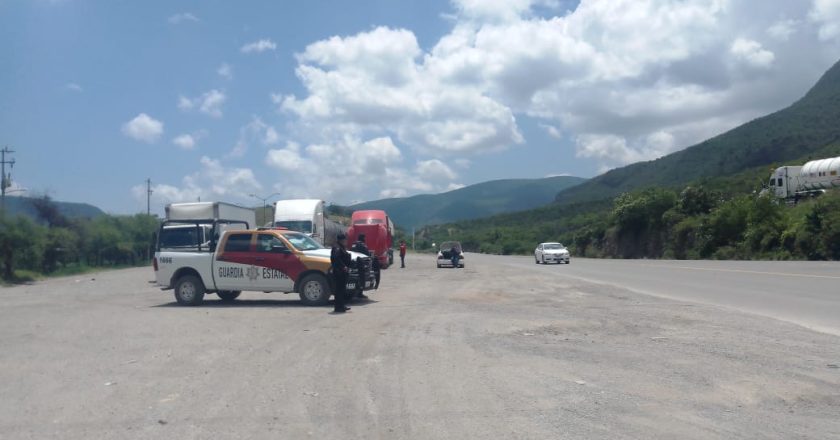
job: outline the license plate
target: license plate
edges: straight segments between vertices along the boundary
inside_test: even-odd
[[[346,286],[347,289],[354,289],[355,287],[355,283],[348,283]]]

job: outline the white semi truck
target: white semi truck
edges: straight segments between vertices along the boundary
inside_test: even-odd
[[[347,228],[341,224],[327,218],[324,201],[315,199],[297,199],[295,200],[282,200],[275,203],[273,226],[307,234],[325,247],[330,247],[334,245],[338,234],[347,232]]]
[[[770,177],[768,190],[777,198],[795,202],[800,198],[818,195],[831,188],[840,187],[840,156],[835,158],[823,159],[810,161],[802,166],[783,166],[776,169]]]

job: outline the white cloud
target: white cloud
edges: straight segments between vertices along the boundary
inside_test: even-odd
[[[266,145],[272,145],[276,144],[279,140],[279,135],[274,127],[270,126],[266,128],[264,137],[262,142]]]
[[[223,63],[217,70],[217,74],[222,77],[226,79],[232,79],[233,77],[233,67],[226,63]]]
[[[819,35],[822,40],[832,40],[840,37],[840,0],[814,0],[813,8],[810,12],[809,17],[815,22],[820,24]]]
[[[561,11],[562,7],[576,2],[529,0],[453,0],[452,30],[424,50],[410,30],[381,27],[353,35],[337,36],[314,42],[297,55],[297,75],[305,90],[296,96],[271,94],[271,101],[294,118],[288,126],[288,137],[302,145],[298,154],[305,164],[321,167],[313,154],[328,152],[351,162],[367,139],[386,138],[415,157],[432,158],[460,167],[456,161],[525,144],[518,122],[524,114],[551,136],[566,141],[556,143],[563,149],[571,139],[579,157],[591,159],[603,169],[654,158],[694,144],[794,102],[840,55],[840,47],[830,41],[838,0],[812,0],[813,8],[787,0],[744,2],[732,0],[581,0],[573,10]],[[397,161],[384,166],[385,179],[352,178],[380,188],[380,194],[392,196],[443,189],[419,178],[417,167]],[[315,181],[298,192],[317,191],[354,198],[355,183],[330,184]],[[278,188],[299,185],[285,180]]]
[[[172,143],[178,146],[183,149],[189,150],[194,148],[196,144],[196,139],[190,134],[183,134],[173,138]]]
[[[254,116],[250,122],[244,126],[240,128],[240,134],[236,144],[228,156],[233,157],[241,157],[245,155],[249,149],[251,145],[256,143],[269,147],[276,145],[280,140],[280,136],[274,127],[265,123],[261,118]]]
[[[262,190],[262,186],[257,180],[252,170],[248,168],[226,167],[218,160],[203,156],[199,162],[199,171],[184,177],[178,186],[166,183],[152,185],[154,202],[161,204],[196,201],[200,198],[207,201],[226,201],[247,204],[249,200],[248,195]],[[130,190],[136,199],[146,201],[145,185],[137,185]]]
[[[482,22],[505,22],[517,20],[519,17],[528,15],[534,5],[547,6],[550,8],[558,8],[560,4],[558,0],[544,0],[540,1],[528,0],[453,0],[453,4],[460,13],[462,17],[472,20],[476,20]]]
[[[281,171],[298,171],[303,169],[306,162],[300,155],[300,148],[298,144],[290,143],[283,149],[269,150],[265,160],[266,164]]]
[[[737,38],[731,45],[730,52],[737,58],[746,62],[754,67],[763,68],[767,68],[771,66],[775,59],[774,53],[764,49],[761,44],[755,41],[741,38]]]
[[[788,41],[794,33],[796,33],[800,23],[799,21],[790,19],[783,19],[785,20],[780,20],[774,23],[767,29],[767,33],[774,38],[781,41]]]
[[[296,71],[310,95],[302,99],[290,95],[282,99],[282,108],[299,116],[302,123],[317,127],[322,132],[328,127],[392,136],[418,150],[436,154],[441,152],[458,153],[471,153],[500,150],[523,142],[512,111],[479,89],[446,81],[419,57],[422,53],[413,34],[409,31],[381,27],[368,32],[344,38],[335,37],[309,45],[298,58],[301,63]]]
[[[83,92],[83,88],[78,84],[73,82],[68,82],[70,83],[65,84],[65,88],[68,90],[75,92]]]
[[[145,113],[140,113],[139,115],[124,124],[121,130],[124,135],[136,140],[149,143],[153,143],[157,141],[163,133],[163,123],[151,117]]]
[[[178,100],[177,107],[184,111],[189,111],[196,108],[201,112],[206,114],[212,117],[219,118],[223,117],[222,107],[227,98],[224,92],[213,89],[197,97],[191,99],[181,95]]]
[[[269,39],[260,39],[260,40],[245,44],[239,49],[243,53],[258,53],[270,50],[275,50],[277,46],[276,43]]]
[[[415,170],[416,174],[421,178],[426,180],[437,181],[444,180],[448,182],[454,180],[457,176],[451,168],[438,159],[431,159],[433,160],[419,161],[417,164]]]
[[[194,104],[192,100],[182,95],[178,97],[178,101],[177,106],[180,110],[187,111],[193,109],[195,105]]]
[[[552,125],[542,123],[538,125],[551,137],[559,140],[563,138],[561,130]]]
[[[602,166],[602,170],[641,161],[654,159],[670,153],[676,149],[675,138],[672,134],[664,131],[658,131],[636,140],[631,145],[626,138],[610,134],[589,134],[581,135],[576,138],[577,152],[578,157],[598,159]]]
[[[205,137],[207,133],[203,130],[200,130],[193,133],[181,134],[172,139],[172,143],[177,146],[183,149],[187,150],[191,150],[195,148],[199,140]]]
[[[168,22],[175,25],[179,24],[183,22],[196,22],[200,21],[198,17],[193,14],[189,12],[180,13],[174,14],[168,17]]]
[[[406,168],[403,164],[404,158],[402,153],[390,137],[379,137],[365,140],[350,135],[330,143],[314,143],[304,147],[294,142],[287,143],[284,148],[268,150],[264,161],[270,167],[281,172],[280,182],[273,189],[288,197],[316,197],[328,200],[348,201],[361,194],[374,195],[381,197],[395,197],[418,192],[441,192],[451,187],[455,173],[440,160],[418,161],[413,168]],[[371,193],[375,188],[379,192]]]

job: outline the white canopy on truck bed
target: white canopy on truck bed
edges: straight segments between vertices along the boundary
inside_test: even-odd
[[[175,203],[167,205],[165,209],[166,213],[166,220],[171,221],[212,220],[241,221],[247,223],[249,228],[256,228],[256,215],[255,210],[223,202],[195,202],[193,203]]]

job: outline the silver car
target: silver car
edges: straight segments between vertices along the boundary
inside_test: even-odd
[[[552,242],[550,243],[542,243],[538,245],[534,252],[536,264],[559,263],[557,264],[563,263],[570,264],[570,252],[560,243]]]

